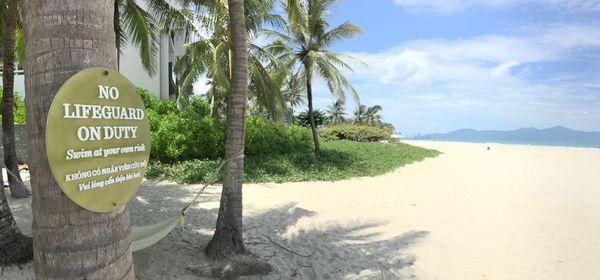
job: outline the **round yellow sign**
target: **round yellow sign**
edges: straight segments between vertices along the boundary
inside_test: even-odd
[[[73,201],[82,207],[95,212],[107,212],[115,210],[127,203],[137,190],[144,176],[150,153],[150,128],[144,105],[131,82],[116,70],[98,67],[84,70],[69,78],[60,88],[53,101],[48,114],[46,129],[46,147],[48,159],[53,176],[64,193]]]

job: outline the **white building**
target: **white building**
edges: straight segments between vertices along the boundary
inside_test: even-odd
[[[160,46],[157,58],[158,72],[151,78],[144,69],[139,54],[139,50],[130,43],[123,48],[120,60],[119,71],[132,82],[135,86],[144,88],[148,90],[157,97],[161,99],[165,99],[174,98],[175,80],[173,72],[173,67],[176,60],[185,54],[184,40],[184,36],[174,31],[161,31],[160,38]]]
[[[132,82],[135,86],[147,89],[150,93],[154,94],[157,98],[164,99],[174,98],[175,78],[172,69],[176,60],[185,54],[185,38],[181,32],[162,30],[160,36],[160,46],[157,58],[157,72],[154,76],[150,77],[144,69],[142,65],[139,53],[139,49],[129,42],[122,50],[119,64],[119,71]],[[24,96],[25,91],[24,84],[24,74],[22,69],[15,71],[14,89],[19,95]],[[144,4],[141,0],[139,3],[142,8],[146,8]],[[0,87],[2,82],[2,76],[0,75]],[[0,72],[1,74],[1,62],[0,64]]]

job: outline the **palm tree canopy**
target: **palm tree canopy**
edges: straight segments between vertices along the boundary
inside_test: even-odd
[[[355,57],[339,52],[329,50],[336,42],[353,37],[363,31],[360,27],[348,21],[331,28],[326,19],[330,12],[328,7],[336,1],[330,0],[286,0],[285,10],[288,18],[287,34],[272,30],[267,30],[263,32],[278,38],[282,43],[269,46],[269,51],[276,53],[287,53],[293,62],[303,65],[307,79],[311,79],[315,75],[324,79],[331,93],[337,96],[339,100],[344,100],[346,93],[350,93],[358,103],[359,98],[357,92],[343,74],[342,70],[354,71],[348,61],[364,65],[366,64]]]
[[[158,70],[157,59],[159,48],[160,30],[182,30],[187,38],[195,28],[190,17],[190,11],[186,8],[195,1],[183,0],[144,0],[146,6],[146,10],[138,4],[141,0],[115,0],[116,15],[118,15],[118,19],[115,19],[115,30],[117,38],[117,46],[119,53],[129,40],[139,51],[140,59],[145,70],[152,77]],[[181,7],[179,8],[174,6],[170,2]]]
[[[179,91],[180,95],[179,103],[184,106],[187,100],[193,93],[193,85],[200,77],[207,76],[210,80],[211,88],[209,92],[212,97],[225,98],[229,92],[231,75],[230,71],[231,51],[229,19],[227,1],[220,0],[204,2],[195,17],[202,26],[206,35],[198,34],[198,39],[188,45],[186,54],[175,66],[175,71],[180,77],[182,81]],[[252,42],[255,37],[264,24],[269,24],[273,26],[283,26],[283,19],[279,16],[271,13],[274,5],[273,0],[245,0],[246,28],[249,40],[248,44],[249,52],[248,58],[250,89],[250,98],[260,110],[268,112],[274,119],[282,117],[285,101],[281,93],[280,82],[284,79],[278,79],[280,64],[278,59],[264,48]]]
[[[330,106],[329,106],[327,111],[326,111],[328,115],[326,119],[329,124],[341,124],[345,122],[345,114],[346,116],[344,102],[341,100],[337,100]]]
[[[359,104],[354,112],[354,123],[357,124],[364,124],[366,116],[367,107],[365,105],[361,105]]]
[[[382,117],[379,113],[382,109],[383,108],[379,105],[375,105],[367,108],[364,117],[365,115],[365,123],[372,126],[377,126],[382,124]]]
[[[159,40],[160,32],[156,22],[150,14],[139,6],[134,0],[115,0],[115,7],[119,16],[120,25],[124,27],[124,31],[119,26],[115,28],[116,35],[118,40],[119,53],[129,40],[139,49],[140,58],[143,66],[147,73],[152,76],[157,72],[157,62],[156,58],[159,50]],[[115,23],[118,21],[115,18]]]

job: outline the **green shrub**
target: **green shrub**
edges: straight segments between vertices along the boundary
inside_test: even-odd
[[[197,159],[216,158],[222,157],[225,134],[225,128],[224,123],[209,116],[209,106],[198,97],[196,97],[192,100],[191,105],[182,112],[178,112],[175,100],[161,100],[152,95],[147,90],[137,87],[137,91],[140,95],[145,105],[150,125],[151,135],[151,158],[163,162],[172,162]]]
[[[25,106],[23,98],[16,93],[18,92],[14,92],[14,101],[13,109],[14,123],[17,124],[25,124]],[[0,88],[0,109],[3,108],[3,103],[2,99],[3,95],[3,90],[1,86]],[[0,113],[0,124],[2,121],[2,116]]]
[[[295,116],[294,117],[294,123],[295,123],[301,126],[310,127],[310,123],[308,114],[308,110],[302,112]],[[315,125],[319,126],[323,124],[325,119],[325,115],[322,110],[315,109],[314,111],[313,109],[313,114],[315,121]]]
[[[348,140],[362,142],[373,142],[385,140],[390,140],[391,136],[390,132],[382,128],[366,126],[362,125],[346,124],[336,125],[327,127],[320,130],[319,133],[322,138],[327,141],[334,140]]]
[[[142,100],[147,111],[153,111],[161,115],[170,113],[171,112],[178,112],[176,102],[177,101],[168,99],[164,100],[159,99],[150,93],[148,90],[139,87],[135,89],[140,96]]]
[[[284,154],[310,150],[311,148],[311,136],[309,128],[292,125],[287,125],[260,117],[256,116],[249,116],[246,121],[246,133],[245,150],[247,155],[278,154]]]
[[[209,116],[202,116],[192,111],[186,111],[181,113],[171,112],[162,115],[150,110],[149,115],[151,126],[151,138],[152,143],[151,152],[151,158],[165,162],[169,162],[186,160],[222,157],[224,149],[225,133],[225,124]]]
[[[209,177],[213,176],[213,172],[220,162],[217,160],[191,160],[177,163],[171,165],[152,162],[147,169],[146,176],[148,178],[167,179],[172,180],[178,183],[198,183],[205,182],[210,179]],[[221,173],[214,175],[218,177],[212,179],[218,181],[222,181],[222,171]]]
[[[138,88],[138,92],[145,104],[151,131],[151,158],[156,161],[169,163],[199,159],[216,159],[224,157],[226,123],[211,116],[209,104],[198,97],[193,97],[188,107],[182,112],[178,111],[175,101],[169,100],[160,100],[153,96],[144,89]],[[248,116],[246,126],[246,155],[281,154],[298,152],[310,150],[310,132],[307,128],[293,125],[288,125],[256,116]],[[156,167],[151,173],[160,173],[160,168]]]
[[[143,102],[145,107],[147,110],[152,109],[154,109],[155,105],[158,100],[158,99],[147,90],[143,88],[137,87],[136,86],[136,91],[140,96]]]

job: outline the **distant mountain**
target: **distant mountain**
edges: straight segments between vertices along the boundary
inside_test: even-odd
[[[545,129],[529,128],[524,128],[508,131],[496,131],[492,130],[486,131],[482,131],[470,129],[462,129],[442,134],[438,133],[415,137],[412,139],[425,140],[438,140],[449,141],[472,142],[493,142],[511,144],[524,144],[541,145],[564,146],[591,147],[600,147],[600,132],[586,132],[573,130],[562,126],[557,126]]]

